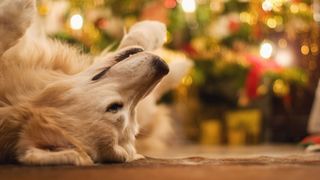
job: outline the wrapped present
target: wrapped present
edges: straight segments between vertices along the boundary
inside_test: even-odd
[[[200,126],[201,130],[201,138],[200,140],[201,144],[208,145],[217,145],[221,143],[221,123],[219,120],[211,119],[212,120],[207,120],[202,122]]]
[[[259,142],[259,138],[261,133],[261,122],[262,117],[261,112],[260,110],[253,109],[251,110],[244,110],[234,111],[226,113],[226,117],[227,137],[228,143],[231,145],[239,145],[252,144],[256,144]]]

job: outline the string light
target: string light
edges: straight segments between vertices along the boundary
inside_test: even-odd
[[[224,8],[223,3],[223,2],[215,0],[213,1],[211,1],[210,4],[210,9],[214,12],[222,12]]]
[[[281,38],[280,40],[279,38],[278,45],[280,48],[286,48],[287,46],[287,41],[285,39]]]
[[[275,28],[277,25],[277,23],[275,19],[273,18],[269,18],[267,21],[267,23],[268,27],[273,28]]]
[[[262,4],[262,9],[265,11],[271,11],[273,9],[273,5],[271,1],[269,0],[265,0]]]
[[[183,11],[187,13],[191,13],[195,12],[196,8],[196,4],[195,0],[182,0],[181,3]]]
[[[80,30],[83,26],[83,17],[79,14],[74,14],[70,19],[70,27],[74,30]]]
[[[301,53],[304,55],[308,55],[310,50],[308,46],[306,45],[302,45],[300,51],[301,49]]]
[[[273,91],[277,96],[281,97],[287,95],[290,91],[290,89],[287,83],[284,81],[280,79],[278,79],[274,82],[273,87]]]
[[[275,60],[277,64],[284,67],[288,67],[292,65],[293,63],[293,57],[291,51],[288,49],[279,49],[275,57]]]
[[[320,1],[316,1],[314,0],[312,5],[313,9],[313,17],[314,21],[318,22],[319,24],[320,20]]]
[[[243,22],[247,23],[251,25],[253,24],[253,19],[250,13],[246,12],[241,12],[240,15],[240,21]]]
[[[290,5],[290,11],[294,14],[298,13],[299,11],[299,6],[293,3],[293,4]]]
[[[313,17],[314,19],[314,21],[319,22],[320,22],[320,13],[314,13]]]
[[[260,52],[259,50],[261,57],[262,57],[266,59],[270,58],[272,54],[273,50],[273,47],[271,43],[267,41],[265,41],[261,44],[260,48]]]
[[[299,3],[299,11],[302,12],[306,12],[308,10],[308,6],[304,3]]]

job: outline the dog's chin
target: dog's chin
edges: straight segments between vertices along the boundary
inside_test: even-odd
[[[163,61],[160,57],[156,56],[153,56],[152,60],[151,60],[149,68],[152,73],[153,74],[149,76],[149,79],[145,77],[139,82],[136,83],[136,88],[138,88],[137,92],[138,92],[135,97],[135,101],[138,101],[144,98],[151,93],[154,88],[156,87],[163,77],[169,73],[169,68],[165,61]],[[140,86],[140,87],[137,86],[141,85]]]
[[[150,85],[146,86],[142,86],[141,89],[140,87],[133,99],[133,104],[136,104],[142,99],[149,95],[156,86],[160,81],[162,79],[158,79],[160,80],[155,81]]]

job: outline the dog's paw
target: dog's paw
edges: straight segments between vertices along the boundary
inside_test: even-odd
[[[90,157],[86,154],[84,155],[80,155],[80,156],[78,155],[74,156],[76,157],[74,163],[74,165],[79,166],[92,166],[94,163]]]
[[[2,33],[6,31],[9,31],[5,33],[9,33],[13,31],[18,34],[24,33],[24,31],[28,28],[31,23],[33,18],[36,13],[36,5],[35,0],[6,0],[1,2],[0,3],[0,25],[2,26],[2,30],[1,33]]]
[[[23,164],[30,165],[68,165],[85,166],[89,166],[94,164],[94,163],[90,157],[86,154],[85,153],[81,154],[74,150],[65,150],[54,152],[49,151],[35,148],[30,148],[32,149],[27,150],[24,154],[18,157],[18,161]]]
[[[140,32],[144,34],[144,35],[146,46],[145,48],[149,50],[153,50],[159,48],[164,44],[166,37],[166,26],[162,23],[155,21],[144,21],[137,23],[131,27],[129,33],[132,32]]]
[[[133,160],[136,160],[145,159],[145,156],[144,156],[140,154],[135,154],[133,158]]]
[[[137,45],[142,47],[146,50],[154,50],[159,48],[164,44],[166,37],[166,26],[162,23],[155,21],[143,21],[133,25],[130,29],[129,33],[125,35],[119,47],[120,48],[126,47],[128,46]]]
[[[20,38],[23,36],[27,29],[31,24],[34,16],[36,14],[35,1],[36,0],[6,0],[1,2],[0,3],[0,35],[1,39],[0,44],[0,56],[8,49],[14,45],[18,40]]]
[[[13,15],[17,15],[23,13],[25,12],[23,11],[30,11],[35,12],[36,7],[36,3],[35,0],[5,0],[1,2],[0,3],[1,15],[13,18],[15,18],[17,17]]]
[[[113,159],[112,157],[113,161],[118,162],[127,162],[129,160],[129,156],[125,149],[122,147],[118,145],[115,145],[113,148],[114,152],[114,156]]]

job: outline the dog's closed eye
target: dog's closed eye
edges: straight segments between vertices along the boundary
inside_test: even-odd
[[[123,108],[123,103],[119,102],[115,102],[117,103],[113,103],[108,106],[107,105],[106,112],[114,113],[117,113],[119,111]]]
[[[106,67],[105,69],[96,75],[90,80],[95,81],[99,79],[107,73],[107,72],[110,68],[111,67]]]
[[[127,49],[126,49],[122,52],[120,52],[116,57],[115,59],[118,63],[119,62],[131,56],[132,55],[136,54],[143,51],[144,50],[140,47],[135,47]]]

